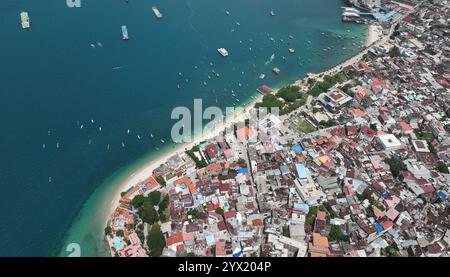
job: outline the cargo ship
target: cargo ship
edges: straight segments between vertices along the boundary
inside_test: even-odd
[[[129,39],[127,27],[126,25],[122,25],[121,27],[122,31],[123,40],[127,40]]]
[[[23,11],[23,12],[20,13],[21,20],[21,24],[23,29],[27,29],[30,28],[30,19],[28,13]]]
[[[158,11],[157,7],[153,6],[152,9],[156,17],[159,19],[163,18],[163,16],[159,10]]]

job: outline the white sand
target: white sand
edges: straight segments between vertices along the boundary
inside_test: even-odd
[[[371,24],[368,27],[367,33],[366,47],[370,46],[371,45],[376,42],[382,38],[382,30],[380,26]]]

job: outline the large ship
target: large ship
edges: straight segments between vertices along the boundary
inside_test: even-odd
[[[30,28],[30,20],[29,16],[27,12],[24,11],[20,13],[21,20],[21,24],[23,29],[27,29]]]
[[[157,7],[153,6],[152,9],[156,17],[159,19],[163,18],[163,16],[160,11],[159,11]]]
[[[129,39],[127,27],[126,25],[122,25],[121,28],[122,30],[123,40],[127,40]]]

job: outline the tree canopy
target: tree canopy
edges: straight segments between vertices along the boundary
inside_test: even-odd
[[[161,230],[159,225],[155,224],[151,228],[147,237],[147,244],[150,251],[150,256],[155,257],[160,257],[164,248],[166,244],[166,242],[163,234]]]

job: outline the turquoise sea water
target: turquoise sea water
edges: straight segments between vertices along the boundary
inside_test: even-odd
[[[180,104],[192,108],[194,98],[202,98],[205,105],[232,106],[236,101],[230,96],[233,89],[242,104],[255,94],[255,88],[263,84],[275,87],[305,76],[306,72],[318,72],[337,64],[357,52],[357,46],[364,42],[366,27],[359,25],[345,24],[340,21],[341,0],[131,0],[128,4],[123,0],[82,0],[82,8],[67,8],[65,0],[1,0],[0,5],[0,22],[3,32],[0,48],[0,122],[2,129],[0,140],[0,219],[0,256],[66,255],[65,248],[70,243],[80,243],[82,256],[106,255],[103,240],[104,219],[118,186],[139,167],[173,147],[168,143],[162,145],[158,140],[170,141],[171,110]],[[19,13],[23,10],[29,11],[32,29],[24,32],[20,27]],[[120,25],[128,25],[130,41],[122,41]],[[157,20],[151,10],[153,4],[164,14],[163,20]],[[227,48],[231,55],[224,59],[215,50],[220,47]],[[270,71],[275,65],[282,70],[278,77]],[[276,57],[270,64],[264,65],[273,53]],[[288,47],[296,48],[294,54],[288,54]],[[257,79],[261,72],[267,76],[264,80]],[[277,16],[268,15],[273,8]],[[155,139],[149,139],[149,133],[154,133]],[[221,75],[215,77],[212,70]]]

